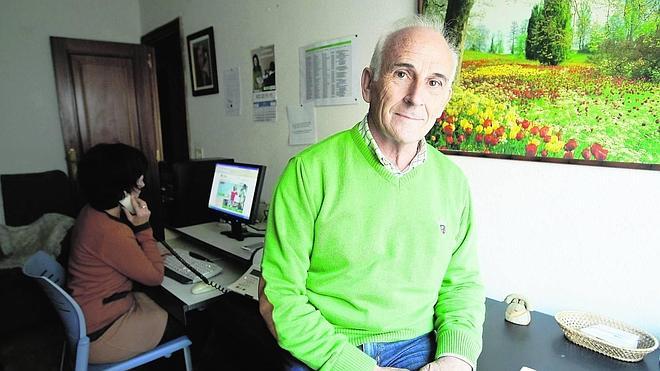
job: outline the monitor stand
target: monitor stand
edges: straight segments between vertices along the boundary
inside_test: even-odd
[[[263,237],[265,235],[246,231],[243,227],[243,223],[236,221],[230,221],[231,229],[230,231],[226,231],[220,232],[224,235],[228,236],[228,237],[239,241],[243,241],[247,237]]]

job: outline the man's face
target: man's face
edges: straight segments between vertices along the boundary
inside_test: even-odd
[[[408,28],[395,33],[386,43],[379,77],[375,82],[371,70],[367,67],[362,73],[362,94],[366,102],[370,103],[369,114],[369,121],[371,128],[376,130],[375,137],[396,145],[416,143],[424,137],[444,109],[451,95],[451,85],[449,79],[453,74],[454,64],[448,45],[442,36],[438,33],[426,28]]]

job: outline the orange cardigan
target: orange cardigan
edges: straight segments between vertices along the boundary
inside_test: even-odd
[[[134,281],[150,286],[157,286],[162,282],[164,274],[164,265],[151,228],[144,229],[136,233],[126,224],[104,212],[98,211],[87,205],[81,211],[76,221],[73,233],[68,269],[68,287],[73,297],[81,307],[86,319],[87,332],[91,333],[108,325],[129,310],[135,301],[131,292],[115,300],[107,301],[114,294],[130,292]]]

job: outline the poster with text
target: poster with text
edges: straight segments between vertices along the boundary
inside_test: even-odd
[[[299,49],[300,71],[300,104],[312,103],[317,106],[333,105],[356,104],[360,98],[360,90],[359,86],[362,67],[357,65],[358,43],[357,35],[345,37],[307,45]]]

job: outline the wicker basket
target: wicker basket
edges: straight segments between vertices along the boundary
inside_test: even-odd
[[[610,357],[627,362],[637,362],[642,360],[645,355],[655,350],[658,346],[658,340],[652,335],[643,331],[614,320],[603,317],[592,313],[576,311],[561,311],[556,314],[555,318],[567,338],[574,343]],[[627,348],[616,346],[602,340],[580,331],[581,329],[598,324],[605,325],[640,336],[639,337],[637,348]]]

